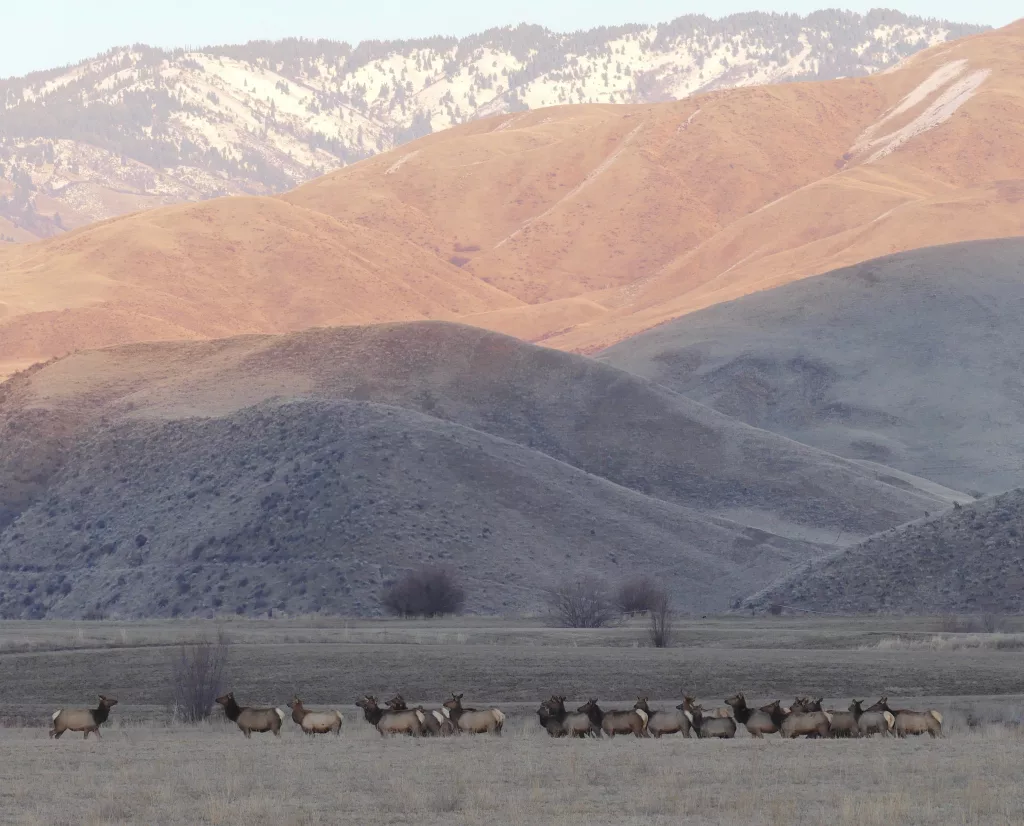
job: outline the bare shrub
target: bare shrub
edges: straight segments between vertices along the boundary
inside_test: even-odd
[[[672,642],[674,614],[670,599],[666,591],[658,589],[652,597],[649,609],[649,634],[651,642],[654,647],[661,648],[669,647]]]
[[[995,613],[985,613],[980,618],[980,625],[983,632],[990,634],[1006,630],[1007,624],[1005,617]]]
[[[615,618],[618,612],[610,594],[609,586],[603,579],[588,576],[581,579],[563,583],[546,591],[546,601],[555,620],[565,627],[582,628],[596,628],[605,626]]]
[[[783,611],[783,605],[778,602],[772,602],[769,606],[769,613],[773,616],[778,616],[782,615]]]
[[[617,605],[622,613],[632,615],[645,612],[651,609],[652,601],[658,596],[659,590],[651,578],[645,576],[634,578],[625,582],[619,587],[616,598]]]
[[[993,633],[1008,630],[1008,624],[1005,616],[994,613],[986,613],[979,616],[970,616],[948,615],[942,617],[939,623],[940,631],[947,633]]]
[[[222,628],[214,641],[204,639],[180,646],[173,656],[172,688],[175,716],[185,723],[197,723],[207,719],[211,714],[215,698],[222,693],[224,672],[228,658],[229,643]]]
[[[435,566],[424,566],[416,570],[408,572],[397,581],[384,589],[381,596],[381,603],[385,609],[395,615],[404,617],[415,616],[435,617],[443,615],[460,613],[465,603],[465,590],[458,584],[454,572],[447,567]]]

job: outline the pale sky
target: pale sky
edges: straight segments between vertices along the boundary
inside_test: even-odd
[[[832,4],[827,0],[768,0],[757,6],[739,0],[520,0],[514,3],[492,3],[475,0],[221,0],[175,0],[166,3],[143,0],[21,0],[5,3],[0,16],[0,78],[79,61],[115,46],[140,43],[163,47],[195,46],[289,37],[325,38],[353,43],[366,39],[401,39],[439,34],[461,36],[497,26],[522,22],[537,23],[559,32],[633,22],[648,23],[663,22],[690,13],[718,17],[754,9],[805,14]],[[1020,0],[900,0],[897,9],[908,14],[1002,27],[1024,14]],[[881,4],[877,2],[844,6],[860,13]]]

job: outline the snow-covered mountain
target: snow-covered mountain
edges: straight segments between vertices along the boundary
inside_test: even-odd
[[[862,15],[829,10],[804,16],[752,13],[715,20],[691,15],[657,26],[630,25],[562,35],[529,25],[491,30],[471,37],[349,44],[327,41],[288,40],[167,52],[139,45],[114,50],[78,65],[0,82],[0,241],[25,241],[133,210],[227,194],[279,192],[334,168],[452,125],[498,113],[571,103],[638,103],[684,97],[699,91],[754,84],[863,75],[886,69],[920,49],[983,29],[878,10]]]

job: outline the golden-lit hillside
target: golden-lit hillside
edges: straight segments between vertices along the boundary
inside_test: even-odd
[[[214,337],[247,332],[282,332],[338,323],[455,318],[563,349],[589,352],[695,309],[886,253],[960,240],[1024,234],[1024,22],[934,48],[887,72],[867,78],[733,89],[670,103],[639,106],[569,106],[480,120],[340,170],[277,199],[234,198],[156,210],[107,221],[57,239],[0,250],[0,370],[78,349],[146,339]]]

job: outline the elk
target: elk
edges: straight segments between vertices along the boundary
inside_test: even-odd
[[[780,729],[781,736],[785,739],[790,739],[800,736],[826,737],[829,733],[831,722],[831,715],[827,712],[821,710],[821,698],[812,702],[806,699],[796,698],[791,712],[782,722]]]
[[[279,708],[260,708],[240,707],[235,700],[233,693],[230,692],[217,698],[216,703],[222,705],[228,719],[236,723],[246,738],[250,738],[253,731],[260,733],[270,731],[276,736],[280,736],[280,728],[286,714]]]
[[[97,738],[102,739],[99,728],[101,724],[107,721],[111,708],[119,702],[113,698],[108,698],[103,695],[99,695],[99,706],[95,709],[59,709],[51,715],[52,727],[48,735],[54,739],[59,739],[65,731],[83,731],[86,740],[91,732],[95,732]]]
[[[883,697],[867,709],[861,711],[858,720],[858,726],[861,736],[869,736],[877,733],[885,736],[894,735],[895,717],[887,705],[887,697]],[[853,702],[860,710],[860,701]]]
[[[648,720],[647,714],[641,710],[634,709],[627,711],[612,710],[606,712],[600,709],[596,699],[591,699],[576,710],[584,714],[609,737],[613,737],[617,734],[626,734],[631,733],[637,737],[645,737],[649,736],[646,729]]]
[[[724,700],[726,704],[732,708],[736,722],[745,726],[749,733],[756,738],[763,738],[763,734],[771,734],[779,732],[782,718],[773,717],[772,712],[762,709],[752,709],[747,706],[743,693],[738,693]],[[767,708],[778,707],[777,700]]]
[[[588,715],[578,712],[568,713],[564,705],[565,695],[554,695],[548,700],[543,702],[537,712],[542,725],[552,737],[558,737],[567,736],[579,738],[590,736],[595,737],[602,736],[600,726],[595,724]]]
[[[378,704],[377,698],[372,695],[366,695],[356,702],[357,706],[363,709],[365,721],[377,728],[381,736],[404,734],[412,736],[422,736],[426,733],[425,726],[425,714],[417,710],[408,710],[396,711],[381,709]]]
[[[877,706],[883,711],[894,716],[894,727],[896,736],[903,739],[908,735],[919,735],[927,733],[933,738],[942,735],[942,714],[936,710],[918,711],[907,709],[890,709],[887,703],[887,698],[883,698],[871,708]]]
[[[424,734],[428,736],[451,736],[459,733],[450,720],[437,710],[427,710],[420,704],[413,709],[423,715]],[[406,711],[408,707],[401,694],[397,694],[385,703],[391,711]]]
[[[461,701],[464,695],[452,693],[452,697],[443,703],[444,714],[448,717],[458,730],[469,733],[491,733],[497,736],[501,735],[505,717],[504,713],[496,708],[492,708],[481,710],[463,707]]]
[[[648,715],[647,726],[648,733],[655,738],[660,738],[663,734],[681,733],[684,737],[689,738],[692,727],[690,721],[682,710],[678,709],[650,711],[647,701],[647,697],[639,698],[633,708]]]
[[[299,725],[303,732],[311,736],[322,733],[333,733],[339,736],[343,722],[343,717],[340,711],[334,710],[323,712],[316,712],[305,708],[300,698],[296,695],[289,704],[292,711],[292,720]]]
[[[730,739],[734,737],[737,729],[735,720],[730,717],[705,717],[701,705],[693,705],[688,709],[684,709],[685,702],[676,708],[683,709],[697,734],[699,739],[709,738]]]

